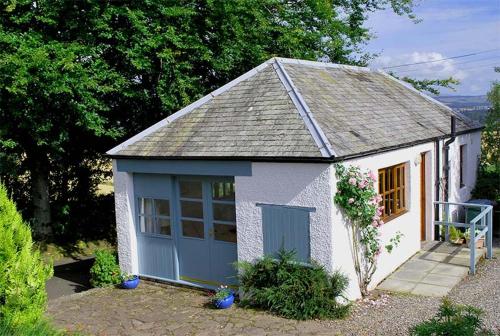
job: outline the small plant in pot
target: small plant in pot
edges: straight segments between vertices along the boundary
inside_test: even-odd
[[[135,275],[123,274],[122,277],[121,287],[125,289],[135,289],[139,284],[139,279],[138,275]]]
[[[225,309],[231,307],[231,306],[234,302],[234,293],[226,286],[222,285],[216,289],[214,294],[211,298],[212,303],[216,308],[221,309]]]

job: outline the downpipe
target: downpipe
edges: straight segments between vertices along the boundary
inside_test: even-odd
[[[455,141],[456,137],[456,120],[455,116],[451,116],[451,130],[450,139],[444,142],[443,149],[444,151],[443,164],[444,194],[443,192],[444,202],[448,202],[449,198],[449,189],[450,185],[449,178],[450,172],[449,155],[450,145]],[[436,149],[436,190],[435,192],[436,198],[439,202],[441,196],[439,188],[440,186],[440,174],[439,161],[440,157],[439,144],[439,140],[436,140],[435,145]],[[435,240],[440,240],[441,233],[438,225],[435,228]],[[435,211],[435,219],[439,221],[439,204],[436,204]],[[446,232],[450,229],[447,227]]]

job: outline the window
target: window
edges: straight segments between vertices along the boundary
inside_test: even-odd
[[[465,185],[465,161],[466,145],[461,145],[459,149],[459,157],[460,163],[459,161],[460,166],[459,167],[460,183],[460,187],[464,187]]]
[[[401,164],[378,170],[379,178],[379,193],[382,198],[380,206],[384,206],[382,217],[383,220],[387,221],[406,211],[407,207],[406,193],[406,189],[405,185],[406,181],[405,164]]]
[[[235,205],[235,189],[234,182],[223,181],[221,182],[213,182],[211,186],[212,190],[212,208],[213,218],[214,240],[233,243],[237,242],[236,218]]]
[[[182,180],[179,182],[180,190],[180,209],[182,233],[184,237],[204,239],[205,235],[204,214],[203,209],[203,185],[202,181],[196,180]]]
[[[139,213],[140,231],[143,233],[150,233],[171,236],[170,201],[165,199],[142,198],[141,196],[138,200],[139,204]]]

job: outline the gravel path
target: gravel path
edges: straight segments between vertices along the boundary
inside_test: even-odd
[[[277,317],[263,312],[235,307],[227,310],[216,310],[207,308],[205,304],[207,299],[202,292],[169,286],[164,286],[142,283],[138,289],[131,291],[115,289],[99,289],[50,301],[48,313],[58,326],[72,330],[82,330],[92,335],[257,335],[408,335],[409,327],[434,315],[440,303],[440,299],[420,296],[388,294],[380,292],[373,293],[371,299],[366,299],[356,304],[350,317],[344,320],[298,322]],[[453,301],[482,308],[485,312],[485,324],[500,333],[500,250],[496,249],[494,260],[485,261],[479,264],[477,276],[468,277],[450,292],[448,297]]]

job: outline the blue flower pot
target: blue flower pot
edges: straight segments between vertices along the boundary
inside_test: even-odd
[[[226,309],[230,307],[234,302],[234,295],[232,292],[230,295],[223,299],[218,300],[214,300],[214,306],[219,309]]]
[[[138,286],[139,282],[139,278],[136,274],[133,279],[123,281],[121,285],[123,289],[134,289]]]

